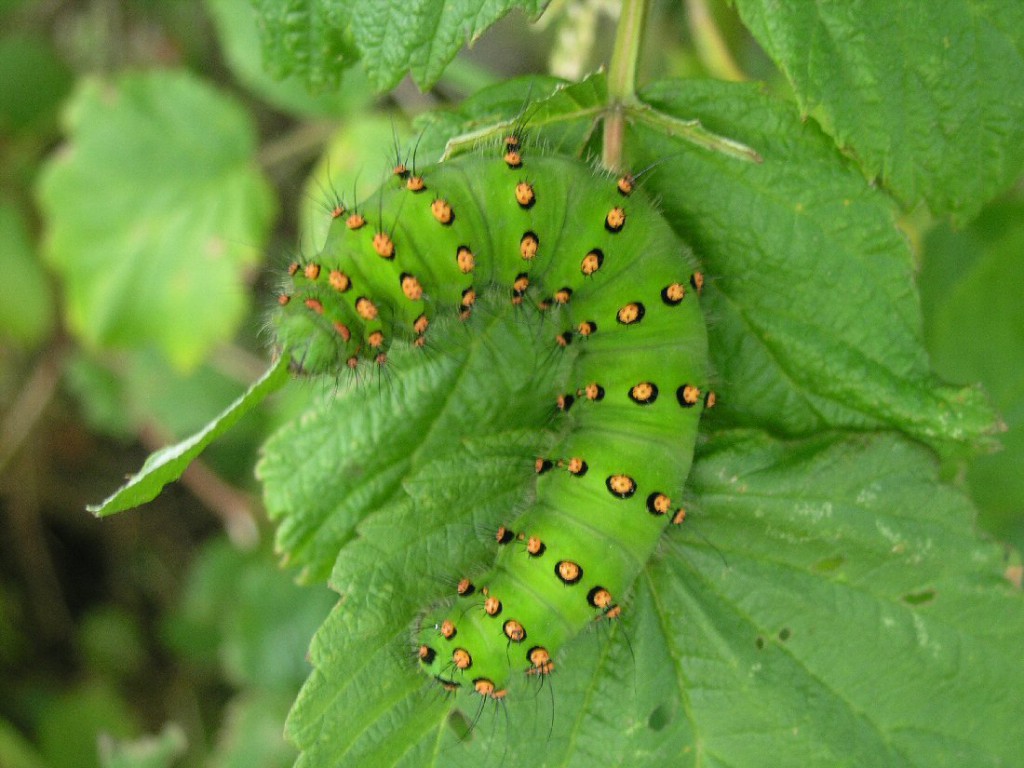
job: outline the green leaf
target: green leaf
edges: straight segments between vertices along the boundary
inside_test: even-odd
[[[1024,41],[1024,5],[982,0],[946,0],[942,2],[893,3],[888,0],[863,0],[853,3],[781,3],[764,0],[734,0],[745,23],[790,81],[802,111],[817,119],[838,145],[856,157],[867,174],[880,177],[908,207],[923,198],[936,213],[950,212],[963,221],[974,216],[985,202],[1012,183],[1024,165]]]
[[[315,92],[337,88],[343,71],[359,59],[359,51],[351,40],[350,13],[343,3],[329,0],[251,0],[258,15],[258,25],[261,31],[264,67],[277,79],[295,78],[306,83],[309,90]]]
[[[363,73],[357,69],[346,70],[344,77],[340,76],[332,89],[312,94],[299,75],[275,78],[265,69],[261,52],[260,30],[257,21],[257,12],[251,0],[206,0],[206,6],[213,19],[224,55],[233,73],[242,84],[272,105],[298,115],[321,116],[343,116],[357,112],[360,108],[369,106],[373,94]]]
[[[989,530],[1019,547],[1024,547],[1024,474],[1019,470],[1024,464],[1024,310],[1018,297],[1024,281],[1024,203],[1018,197],[990,205],[969,227],[958,231],[941,224],[926,236],[920,280],[928,344],[936,370],[951,381],[981,381],[1001,414],[1009,431],[999,436],[1003,450],[971,458],[967,467],[967,480],[973,497],[982,509],[982,521]]]
[[[547,4],[545,0],[377,0],[253,0],[262,20],[265,63],[276,76],[299,75],[314,88],[335,87],[342,70],[360,56],[371,82],[380,91],[392,88],[409,71],[421,89],[434,84],[462,46],[477,39],[492,25],[514,8],[519,8],[531,16],[537,16]]]
[[[538,430],[524,450],[536,452],[536,444],[548,438],[544,428],[550,417],[550,404],[538,403],[531,393],[558,370],[536,345],[531,328],[509,316],[509,305],[485,310],[491,322],[471,335],[448,334],[451,344],[443,356],[423,356],[417,350],[393,349],[388,364],[400,375],[386,381],[354,383],[342,394],[335,394],[336,382],[316,383],[325,396],[300,418],[285,426],[267,441],[256,475],[264,482],[264,499],[271,518],[278,521],[277,542],[290,565],[305,569],[304,579],[323,580],[330,571],[341,547],[353,537],[358,522],[404,495],[403,485],[415,470],[444,451],[461,450],[462,441],[513,423],[517,430],[534,424]],[[443,479],[447,483],[459,482],[459,473],[452,468]],[[532,457],[524,466],[532,474]],[[482,318],[483,298],[476,311]]]
[[[708,129],[752,146],[764,159],[761,163],[746,162],[672,138],[644,112],[637,113],[625,140],[633,169],[650,168],[640,187],[657,196],[674,227],[695,249],[709,280],[704,293],[710,316],[711,355],[720,376],[721,408],[712,413],[716,424],[755,426],[793,436],[833,428],[864,429],[895,428],[939,448],[978,440],[992,428],[993,414],[979,390],[943,386],[932,376],[924,346],[912,258],[888,197],[869,186],[813,123],[802,123],[786,103],[765,95],[756,87],[715,82],[673,81],[653,85],[643,95],[657,110],[681,118],[698,117]]]
[[[351,14],[353,36],[363,56],[364,65],[371,80],[380,91],[392,88],[408,71],[422,89],[434,84],[461,47],[476,40],[492,25],[514,8],[520,8],[532,17],[538,15],[547,4],[547,0],[440,0],[352,0],[346,4]]]
[[[37,345],[44,341],[51,331],[54,324],[54,302],[46,276],[32,246],[24,219],[14,206],[0,203],[0,273],[5,277],[0,283],[0,338],[28,346]]]
[[[181,369],[195,366],[215,344],[231,338],[247,311],[243,271],[255,263],[272,214],[273,203],[267,183],[252,163],[256,140],[249,119],[233,102],[184,72],[152,72],[122,76],[114,85],[87,79],[77,91],[68,110],[69,147],[53,157],[39,179],[38,194],[47,224],[45,256],[64,279],[69,327],[89,346],[156,346]]]
[[[1017,645],[1024,622],[1022,595],[1003,578],[1001,552],[972,534],[972,511],[962,498],[939,485],[929,453],[897,438],[824,436],[786,444],[752,432],[719,432],[705,446],[693,476],[694,501],[688,525],[673,532],[639,581],[622,624],[577,638],[560,658],[548,692],[519,684],[498,708],[441,699],[415,669],[408,631],[446,573],[469,572],[490,548],[471,532],[498,519],[517,490],[507,468],[515,443],[496,440],[475,443],[456,486],[436,482],[457,466],[457,457],[439,458],[411,478],[408,498],[366,519],[339,559],[332,579],[347,597],[319,631],[310,653],[316,668],[289,717],[288,733],[304,751],[300,766],[478,766],[509,752],[520,765],[760,765],[767,750],[776,766],[1011,764],[1024,730],[1010,701],[1024,681]]]
[[[141,505],[155,498],[166,484],[179,478],[193,460],[215,439],[228,430],[245,414],[254,408],[270,394],[282,386],[288,379],[287,361],[282,358],[216,418],[194,435],[174,445],[166,447],[150,455],[139,471],[124,485],[100,504],[87,506],[88,510],[101,518]]]

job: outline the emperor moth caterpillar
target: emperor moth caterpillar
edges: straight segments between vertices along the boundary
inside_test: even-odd
[[[338,204],[323,250],[310,260],[292,264],[275,321],[281,350],[299,371],[314,373],[388,365],[388,351],[397,343],[442,350],[453,330],[472,332],[478,300],[485,295],[543,317],[546,330],[540,337],[552,356],[571,355],[568,376],[557,391],[536,393],[550,402],[559,432],[555,447],[537,459],[528,508],[497,531],[494,567],[483,575],[453,574],[457,594],[441,604],[427,607],[415,631],[418,665],[448,691],[468,690],[490,699],[503,699],[514,675],[534,679],[552,672],[558,650],[593,621],[618,618],[621,598],[652,553],[665,526],[685,517],[679,502],[690,466],[700,413],[715,403],[707,384],[707,335],[698,302],[703,282],[686,249],[629,174],[615,179],[572,157],[525,152],[517,136],[507,138],[497,155],[464,155],[417,170],[398,165],[391,180],[361,206],[348,210]]]

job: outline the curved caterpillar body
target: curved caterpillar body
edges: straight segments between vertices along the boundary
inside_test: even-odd
[[[292,265],[276,322],[282,348],[300,370],[316,373],[386,363],[389,347],[400,342],[443,349],[447,329],[472,323],[476,299],[485,291],[524,309],[532,306],[548,322],[540,338],[553,355],[574,355],[562,391],[536,394],[550,399],[560,438],[550,454],[536,459],[536,487],[526,511],[497,531],[495,567],[482,575],[453,574],[459,586],[449,602],[428,609],[416,632],[419,666],[449,691],[465,689],[496,700],[503,697],[512,678],[550,674],[560,648],[594,620],[619,617],[619,601],[649,557],[666,525],[686,516],[679,502],[689,469],[700,413],[715,402],[707,384],[706,330],[697,302],[703,280],[664,219],[627,176],[616,180],[575,159],[558,156],[523,157],[518,140],[510,136],[498,157],[464,156],[412,173],[400,165],[391,181],[360,210],[337,209],[324,249],[310,262]]]

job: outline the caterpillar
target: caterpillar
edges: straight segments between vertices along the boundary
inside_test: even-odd
[[[558,438],[548,454],[535,457],[534,481],[524,508],[494,532],[495,562],[486,574],[452,574],[453,595],[424,609],[414,629],[414,662],[446,692],[466,691],[494,701],[504,699],[513,680],[541,680],[554,670],[559,650],[588,625],[620,617],[623,597],[652,553],[665,527],[686,518],[681,500],[702,411],[714,406],[715,394],[708,389],[707,336],[698,301],[705,282],[691,256],[631,174],[614,177],[577,158],[526,150],[519,135],[508,135],[495,152],[463,155],[416,170],[398,162],[390,179],[360,206],[331,205],[332,221],[325,244],[313,258],[291,263],[274,320],[279,349],[298,373],[319,374],[387,368],[389,350],[399,344],[442,353],[451,334],[471,332],[481,305],[495,303],[540,323],[539,341],[552,364],[568,362],[559,389],[535,394],[549,403]]]

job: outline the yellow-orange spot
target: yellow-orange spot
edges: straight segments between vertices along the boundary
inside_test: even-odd
[[[508,167],[513,169],[518,168],[522,165],[522,161],[520,153],[514,149],[509,149],[504,156],[504,160]]]
[[[314,298],[307,298],[304,303],[311,310],[318,314],[323,314],[324,309],[322,303],[318,300]]]
[[[627,498],[631,496],[635,493],[636,487],[635,481],[630,477],[622,474],[618,474],[607,477],[606,484],[611,493],[621,498]]]
[[[556,571],[559,578],[564,582],[568,584],[573,584],[579,581],[582,576],[582,569],[577,563],[566,560],[556,563]]]
[[[515,642],[521,642],[525,639],[526,633],[522,624],[515,620],[507,620],[503,626],[503,631],[510,641]]]
[[[588,276],[593,274],[600,269],[603,263],[603,253],[596,249],[589,252],[583,259],[581,263],[581,271],[584,275]]]
[[[532,185],[526,182],[520,181],[515,188],[515,197],[518,204],[522,207],[531,207],[535,201],[535,193]]]
[[[346,227],[351,230],[357,230],[363,227],[366,222],[364,217],[358,213],[353,213],[346,221]]]
[[[532,232],[525,232],[521,239],[520,246],[520,251],[521,257],[525,260],[532,260],[537,254],[539,247],[539,240],[536,234]]]
[[[682,301],[685,296],[685,287],[679,283],[672,283],[664,288],[662,294],[664,301],[669,304],[677,304]]]
[[[372,301],[365,297],[360,297],[356,302],[355,307],[357,312],[362,319],[367,320],[375,320],[378,316],[378,310]]]
[[[347,344],[351,337],[350,329],[343,323],[339,321],[335,321],[333,325],[336,331]]]
[[[379,232],[374,235],[373,242],[373,247],[376,253],[383,258],[388,259],[394,258],[395,252],[395,246],[389,235],[383,232]]]
[[[456,259],[458,267],[463,274],[467,274],[473,270],[475,266],[475,257],[472,251],[467,246],[459,246],[457,250]]]
[[[457,648],[452,655],[452,661],[457,668],[461,670],[465,670],[472,666],[472,659],[469,653],[465,649]]]
[[[689,407],[697,403],[701,396],[701,392],[699,388],[690,384],[686,384],[679,388],[677,395],[680,404],[684,407]]]
[[[596,328],[595,324],[590,321],[584,321],[579,324],[578,329],[580,335],[586,337],[590,335],[595,332]]]
[[[431,204],[431,213],[438,222],[444,225],[451,224],[454,215],[453,211],[449,203],[443,199],[437,198]]]
[[[485,612],[492,617],[498,615],[502,609],[502,605],[500,600],[493,596],[490,596],[485,600],[484,607]]]
[[[411,301],[417,301],[422,298],[423,290],[421,284],[415,276],[408,274],[404,274],[401,278],[401,288],[405,297]]]
[[[411,176],[407,179],[406,186],[408,190],[414,192],[420,192],[426,189],[426,185],[422,176]]]
[[[631,302],[619,309],[617,314],[617,318],[620,323],[628,325],[638,322],[644,316],[645,311],[642,305],[636,302]]]
[[[287,305],[290,301],[291,297],[286,294],[280,294],[278,297],[278,301],[279,305],[283,306]]]
[[[424,314],[419,315],[413,323],[413,329],[416,334],[424,334],[429,325],[429,318]]]
[[[654,493],[648,499],[648,508],[651,513],[657,515],[663,515],[668,513],[672,505],[671,499],[663,493]]]
[[[654,385],[649,382],[640,382],[632,387],[630,393],[631,399],[638,403],[645,404],[649,402],[655,397],[656,391]]]
[[[320,266],[315,263],[311,263],[306,265],[304,272],[305,277],[310,280],[316,280],[320,273]]]
[[[475,291],[471,288],[469,288],[462,292],[461,305],[466,308],[471,307],[475,303],[476,297]]]
[[[624,226],[626,219],[626,214],[623,208],[619,207],[615,207],[609,211],[606,217],[605,226],[609,231],[616,232],[620,231]]]
[[[446,639],[451,639],[457,632],[455,625],[451,621],[446,619],[440,624],[439,630],[442,636]]]
[[[339,270],[335,269],[330,272],[328,280],[330,286],[339,292],[346,292],[351,286],[351,282],[347,274]]]
[[[550,673],[554,667],[549,653],[545,648],[537,646],[538,647],[531,648],[527,655],[528,661],[533,665],[533,669],[528,670],[528,674],[538,674],[545,675]]]
[[[627,196],[631,194],[634,188],[635,182],[635,177],[631,174],[625,174],[617,180],[617,189],[622,195]]]
[[[697,271],[692,274],[690,280],[691,284],[700,296],[704,285],[704,276],[702,272]]]
[[[371,348],[378,349],[384,344],[384,334],[380,331],[373,331],[367,338],[367,342]]]
[[[559,304],[565,305],[570,301],[572,294],[572,290],[568,288],[562,288],[554,294],[554,301]]]

